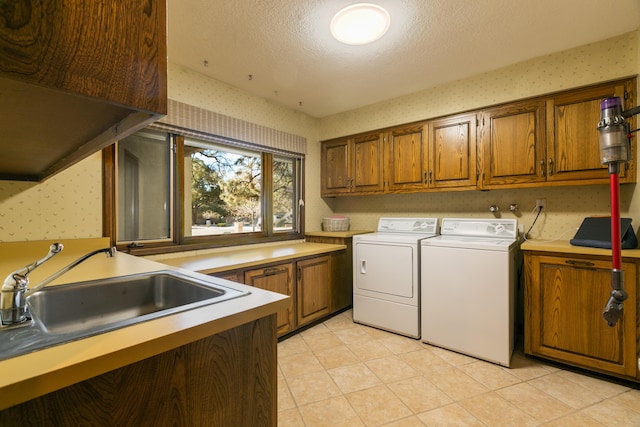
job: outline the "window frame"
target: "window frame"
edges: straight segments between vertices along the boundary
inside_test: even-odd
[[[262,182],[261,194],[262,230],[254,232],[238,233],[226,235],[184,236],[184,179],[184,136],[176,133],[164,131],[171,139],[173,155],[172,206],[172,235],[169,241],[134,241],[129,243],[117,242],[117,142],[103,150],[103,235],[109,237],[112,245],[120,251],[137,255],[147,255],[195,250],[209,248],[217,248],[304,239],[304,205],[293,206],[297,211],[298,226],[295,230],[274,232],[272,215],[273,185],[273,158],[279,156],[290,156],[282,153],[274,154],[267,148],[254,147],[261,154]],[[304,200],[304,165],[305,159],[303,155],[290,153],[294,167],[295,185],[294,192],[296,200]],[[228,145],[233,148],[231,140]]]

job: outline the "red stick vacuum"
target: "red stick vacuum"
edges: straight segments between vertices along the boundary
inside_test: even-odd
[[[612,97],[601,101],[601,113],[598,125],[601,164],[607,164],[610,178],[611,225],[612,262],[611,279],[612,291],[603,311],[603,317],[612,328],[623,314],[623,302],[629,297],[624,289],[624,273],[622,269],[621,250],[619,192],[619,175],[621,166],[630,160],[630,135],[629,126],[625,118],[638,113],[637,108],[623,113],[622,108],[622,103],[619,97]]]

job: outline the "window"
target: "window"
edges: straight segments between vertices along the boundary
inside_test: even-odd
[[[200,138],[169,133],[146,128],[120,141],[105,151],[105,204],[114,208],[105,210],[105,235],[110,235],[120,249],[144,253],[155,253],[194,248],[222,246],[299,238],[303,237],[301,204],[302,196],[302,182],[301,169],[303,160],[300,155],[275,152],[221,138]]]

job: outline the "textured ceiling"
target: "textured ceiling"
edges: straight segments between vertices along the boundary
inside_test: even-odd
[[[316,117],[322,117],[425,89],[544,55],[602,40],[635,30],[640,27],[640,0],[618,0],[614,2],[599,0],[368,0],[386,7],[391,15],[391,28],[383,38],[366,46],[350,46],[339,43],[330,36],[329,24],[333,13],[357,0],[168,0],[169,31],[168,54],[170,62],[189,68],[250,93]]]

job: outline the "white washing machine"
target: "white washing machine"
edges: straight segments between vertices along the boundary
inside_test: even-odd
[[[438,218],[380,218],[377,232],[353,236],[353,318],[356,322],[415,338],[420,338],[420,242],[436,235]]]
[[[424,342],[509,367],[514,344],[515,310],[517,270],[515,256],[518,244],[517,233],[517,220],[511,219],[443,218],[441,224],[441,235],[421,242],[421,264],[422,338]]]

